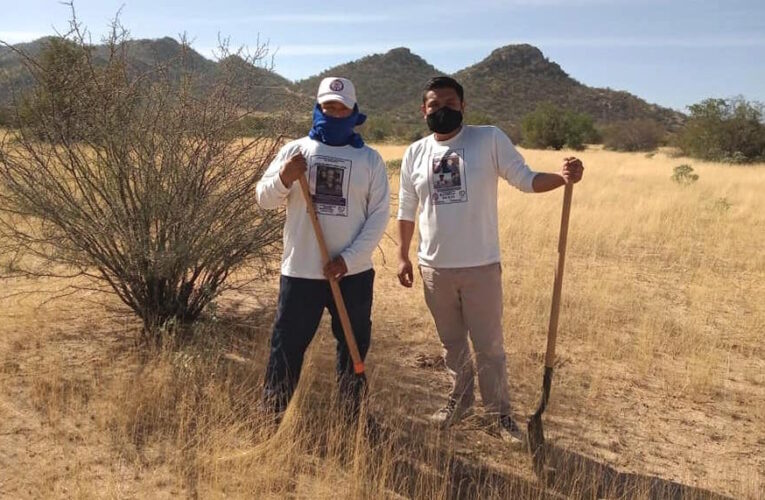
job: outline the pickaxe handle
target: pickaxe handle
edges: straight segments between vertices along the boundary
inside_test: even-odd
[[[345,338],[353,363],[354,374],[363,375],[365,370],[363,361],[360,354],[357,346],[348,314],[341,292],[338,282],[333,276],[328,280],[336,307],[339,315]],[[331,261],[322,229],[314,206],[307,179],[305,175],[299,176],[299,182],[307,207],[309,216],[316,236],[322,259],[323,266]]]
[[[558,259],[555,271],[553,294],[548,331],[547,347],[545,358],[545,368],[552,368],[554,364],[561,295],[563,278],[570,211],[573,191],[573,184],[569,183],[565,185],[558,248]]]

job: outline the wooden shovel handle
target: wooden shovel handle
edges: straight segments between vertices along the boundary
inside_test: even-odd
[[[567,237],[571,204],[573,191],[573,184],[569,183],[565,185],[558,248],[558,259],[556,267],[551,310],[548,332],[547,347],[545,359],[545,367],[552,368],[554,363],[561,294],[565,260]]]
[[[364,374],[364,364],[362,360],[357,346],[348,314],[341,292],[338,281],[333,277],[328,280],[343,330],[345,339],[353,362],[354,372],[358,374]],[[299,177],[299,183],[307,206],[308,212],[316,237],[321,254],[322,262],[323,266],[330,262],[330,258],[326,243],[312,199],[307,179],[304,174]]]

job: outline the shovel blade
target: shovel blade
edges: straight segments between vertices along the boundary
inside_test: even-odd
[[[541,413],[532,416],[527,423],[527,431],[529,452],[534,455],[541,449],[543,448],[545,442],[542,417],[541,419]]]
[[[538,454],[543,448],[545,442],[542,415],[546,408],[550,393],[553,371],[553,367],[545,367],[543,382],[543,390],[539,405],[535,413],[532,415],[527,424],[527,435],[529,451],[532,455]]]
[[[545,473],[547,460],[546,449],[542,418],[541,413],[533,415],[529,420],[527,426],[527,440],[529,453],[531,453],[533,469],[537,475],[541,477]]]

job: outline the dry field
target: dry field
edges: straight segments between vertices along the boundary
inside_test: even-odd
[[[369,411],[386,430],[381,439],[367,440],[363,431],[340,424],[330,402],[333,383],[333,340],[325,320],[308,356],[300,391],[278,431],[261,421],[253,408],[259,396],[278,277],[218,300],[217,315],[200,327],[194,343],[152,354],[133,345],[138,323],[107,298],[82,293],[45,302],[63,283],[5,282],[0,297],[0,497],[157,498],[176,496],[284,498],[445,498],[480,491],[480,497],[651,497],[649,489],[593,491],[594,478],[586,473],[542,487],[524,450],[510,449],[491,433],[479,414],[446,433],[431,429],[423,418],[444,402],[449,380],[436,361],[441,350],[419,288],[403,290],[396,278],[394,219],[376,257],[377,276],[372,349],[367,363],[372,391]],[[700,489],[686,490],[687,498],[706,496],[701,489],[738,498],[762,498],[765,491],[765,253],[765,166],[736,167],[658,155],[624,154],[592,149],[580,154],[586,165],[585,180],[575,187],[558,346],[559,359],[544,425],[550,441],[585,464],[597,464],[604,478],[615,469],[666,487],[673,481]],[[502,184],[499,203],[505,291],[506,348],[516,416],[525,420],[539,395],[562,194],[524,195]],[[526,160],[537,170],[554,170],[566,152],[523,150]],[[701,178],[693,186],[679,186],[670,180],[674,165],[690,163]],[[385,159],[401,158],[404,146],[380,146]],[[449,475],[462,481],[463,487],[443,479]]]

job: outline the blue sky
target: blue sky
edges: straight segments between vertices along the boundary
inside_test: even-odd
[[[293,80],[308,77],[331,66],[405,45],[444,72],[453,72],[485,58],[495,48],[512,43],[532,43],[573,77],[588,85],[629,91],[649,101],[679,109],[707,97],[727,97],[738,95],[765,102],[765,1],[635,0],[500,0],[422,1],[389,0],[374,2],[268,0],[264,1],[222,0],[216,1],[82,0],[75,3],[78,15],[97,39],[106,30],[109,20],[122,5],[121,20],[135,38],[156,38],[186,32],[199,52],[210,57],[220,35],[229,37],[233,45],[254,45],[258,39],[269,42],[277,72]],[[68,7],[54,0],[0,0],[0,39],[12,43],[31,40],[67,26]]]

